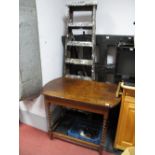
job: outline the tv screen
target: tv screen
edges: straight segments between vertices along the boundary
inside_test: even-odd
[[[132,79],[131,83],[132,82],[134,82],[135,76],[135,52],[134,48],[124,48],[120,47],[117,49],[116,64],[116,76],[120,76],[121,78],[121,80],[128,81],[130,82],[130,79]]]

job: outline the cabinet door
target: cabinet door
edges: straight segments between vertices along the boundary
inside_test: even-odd
[[[119,119],[117,131],[116,136],[115,143],[115,147],[119,149],[125,149],[127,147],[134,146],[135,142],[135,108],[134,99],[133,97],[125,96],[123,100],[122,101],[121,109]]]

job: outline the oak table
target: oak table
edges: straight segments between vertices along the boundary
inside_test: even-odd
[[[109,110],[114,107],[120,103],[120,98],[116,98],[115,95],[117,89],[117,85],[100,82],[83,80],[68,78],[61,77],[51,81],[44,86],[43,88],[43,92],[42,92],[44,96],[46,109],[48,117],[48,122],[49,130],[48,128],[49,135],[51,139],[56,138],[57,138],[71,142],[93,149],[98,150],[101,155],[103,149],[106,136],[107,124],[108,117],[109,113]],[[91,112],[103,115],[103,121],[102,134],[101,141],[99,145],[89,142],[84,141],[64,134],[57,132],[52,130],[51,125],[52,113],[50,110],[50,106],[51,104],[56,105],[64,106],[64,107]]]

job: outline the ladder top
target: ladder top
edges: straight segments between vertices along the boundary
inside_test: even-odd
[[[70,6],[68,7],[73,6],[90,6],[97,5],[97,0],[75,0],[77,1],[73,0],[70,0],[67,2],[67,6]]]

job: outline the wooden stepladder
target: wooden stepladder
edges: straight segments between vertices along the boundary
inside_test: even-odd
[[[96,17],[97,1],[95,0],[81,0],[77,1],[71,1],[67,3],[68,9],[67,31],[67,33],[65,42],[64,63],[64,77],[68,77],[81,79],[88,80],[95,80],[95,69],[96,55],[95,51],[96,43],[96,38],[95,34],[96,30]],[[75,20],[76,16],[73,16],[77,13],[81,13],[80,12],[90,13],[90,20],[86,22],[86,21],[75,22]],[[75,35],[73,32],[77,30],[82,30],[84,34],[82,34],[80,39],[79,35]],[[85,32],[89,32],[89,35],[85,35]]]

